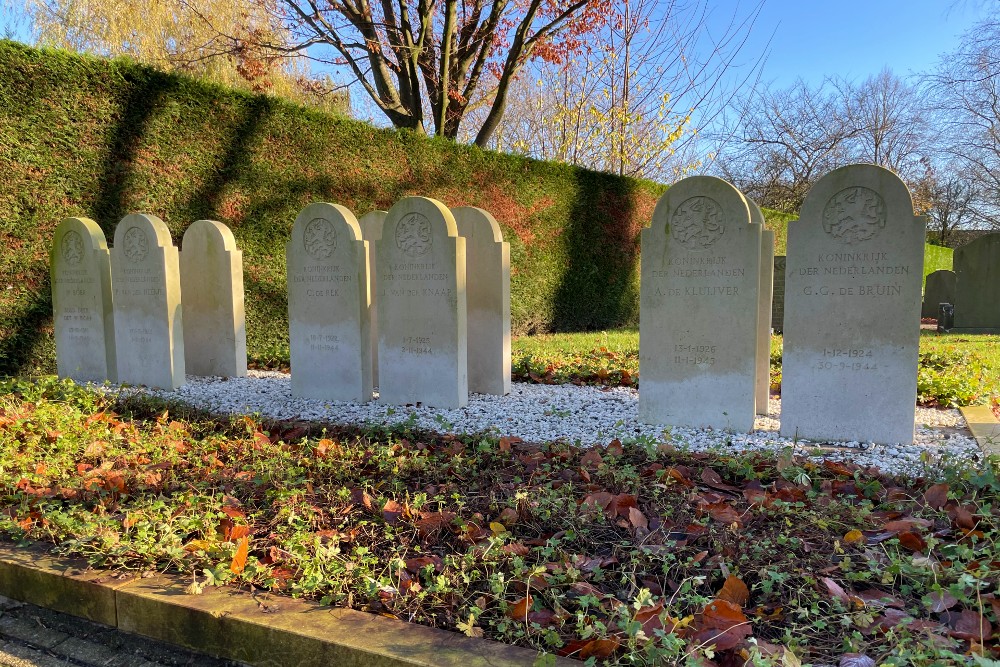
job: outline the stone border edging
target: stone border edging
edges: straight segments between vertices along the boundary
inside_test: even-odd
[[[1000,422],[989,406],[966,406],[959,409],[969,428],[980,447],[986,454],[1000,454]]]
[[[539,654],[531,650],[353,610],[324,607],[312,602],[263,594],[260,598],[228,587],[206,589],[200,596],[184,592],[188,582],[180,575],[126,576],[91,568],[82,560],[53,558],[35,546],[20,547],[0,542],[0,595],[183,647],[201,653],[263,667],[334,665],[346,667],[508,667],[533,665]],[[579,665],[579,661],[556,657],[555,667]]]

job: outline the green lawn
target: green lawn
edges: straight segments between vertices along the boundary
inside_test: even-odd
[[[637,328],[582,333],[546,334],[515,338],[512,345],[513,371],[515,379],[547,383],[575,383],[635,386],[638,382],[638,354],[639,338]],[[926,330],[921,332],[918,377],[918,398],[921,405],[952,407],[973,404],[985,404],[1000,395],[1000,335],[941,334]],[[773,389],[780,390],[782,336],[773,336],[771,342],[771,372]]]

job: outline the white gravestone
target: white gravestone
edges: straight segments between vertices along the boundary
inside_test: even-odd
[[[468,384],[469,391],[483,394],[504,395],[510,393],[511,371],[510,277],[509,243],[504,242],[499,224],[488,211],[473,207],[452,208],[459,235],[466,239],[466,262]]]
[[[139,384],[166,389],[175,389],[183,385],[185,380],[185,360],[178,250],[172,243],[168,228],[157,216],[142,214],[129,214],[116,227],[111,258],[118,382]]]
[[[80,382],[116,381],[116,367],[112,289],[109,253],[103,231],[94,221],[86,218],[67,218],[56,227],[50,254],[50,267],[58,377],[71,378]]]
[[[243,377],[247,376],[245,306],[244,301],[242,253],[236,246],[235,238],[228,227],[216,221],[198,220],[190,225],[183,235],[180,259],[186,373],[197,376]]]
[[[657,203],[650,228],[642,230],[641,249],[639,417],[645,423],[697,427],[729,428],[744,432],[752,431],[755,414],[755,391],[761,248],[761,224],[751,224],[750,211],[745,197],[729,183],[711,176],[688,177],[672,185]]]
[[[756,363],[757,361],[757,372],[755,386],[755,396],[756,414],[767,415],[770,390],[770,345],[771,313],[773,293],[774,258],[774,232],[764,228],[765,218],[756,203],[747,198],[747,202],[751,212],[751,221],[755,224],[760,224],[762,229],[758,321]]]
[[[914,429],[925,219],[914,216],[910,194],[903,182],[890,171],[873,165],[850,165],[831,172],[814,185],[803,204],[800,219],[789,223],[786,266],[781,435],[812,440],[860,441],[882,443],[911,443]]]
[[[369,306],[367,248],[354,214],[343,206],[324,203],[307,205],[297,216],[286,248],[292,392],[294,396],[330,400],[365,402],[372,400],[371,352],[368,313]]]
[[[422,197],[406,197],[391,208],[385,221],[381,242],[377,242],[376,263],[380,292],[378,296],[380,401],[391,404],[417,404],[445,408],[461,408],[468,402],[466,318],[466,260],[465,239],[459,236],[453,214],[439,201]]]
[[[381,239],[382,227],[388,212],[380,210],[376,210],[363,215],[358,221],[363,239],[368,243],[369,289],[370,298],[369,309],[369,326],[371,343],[372,365],[372,380],[373,386],[378,387],[378,327],[376,298],[378,293],[378,287],[377,280],[378,272],[373,269],[375,265],[375,252],[376,242]]]

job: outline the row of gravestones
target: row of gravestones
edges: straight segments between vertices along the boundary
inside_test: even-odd
[[[368,244],[350,210],[327,204],[311,204],[297,217],[287,249],[292,385],[296,395],[363,401],[371,399],[370,358],[377,353],[378,384],[383,401],[453,407],[465,405],[475,365],[486,362],[503,387],[472,390],[506,394],[509,388],[509,253],[494,220],[472,208],[453,212],[431,199],[407,198],[368,224],[379,232]],[[782,434],[808,439],[908,442],[913,438],[924,220],[914,216],[909,190],[892,172],[869,165],[852,165],[827,174],[808,194],[799,220],[789,224],[785,273]],[[648,423],[752,430],[755,412],[767,412],[773,240],[756,205],[724,180],[698,176],[673,184],[657,204],[651,227],[642,231],[639,418]],[[242,296],[213,287],[217,275],[236,285],[235,245],[227,245],[228,265],[208,250],[189,262],[187,233],[180,272],[186,282],[177,288],[177,253],[162,222],[150,216],[126,217],[116,230],[110,268],[71,301],[63,290],[73,291],[87,271],[75,268],[88,253],[95,266],[107,263],[102,234],[90,222],[91,245],[66,240],[70,230],[88,228],[82,221],[68,221],[58,230],[52,252],[58,347],[100,318],[116,332],[106,348],[106,359],[117,359],[118,381],[173,387],[183,381],[185,350],[181,329],[181,291],[185,294],[183,333],[188,333],[188,294],[197,293],[216,318],[198,325],[199,349],[229,337],[231,315],[238,312],[234,336],[242,336]],[[489,338],[473,322],[490,322],[497,342],[471,353],[471,342]],[[90,296],[110,294],[114,285],[114,314],[94,308]],[[374,317],[368,316],[371,266],[376,268]],[[478,282],[492,284],[493,297],[473,296]],[[480,244],[500,251],[493,261],[471,248]],[[222,231],[223,225],[205,222],[193,228]],[[466,254],[477,271],[466,275]],[[377,321],[377,345],[368,342]],[[65,353],[57,347],[63,375]],[[245,349],[235,345],[245,365]]]
[[[309,205],[298,215],[286,248],[292,388],[294,396],[364,402],[372,399],[373,385],[379,384],[382,401],[401,404],[421,402],[444,407],[464,406],[470,391],[503,395],[510,391],[509,248],[496,221],[482,209],[463,207],[452,210],[431,199],[408,196],[387,212],[373,212],[359,220],[345,207],[322,203]],[[110,254],[102,230],[91,219],[71,218],[58,225],[50,254],[58,373],[82,381],[113,381],[174,389],[184,384],[185,374],[232,377],[246,376],[246,343],[241,254],[229,229],[217,221],[195,221],[184,234],[181,253],[173,245],[166,225],[153,215],[131,214],[119,222]],[[466,277],[466,259],[475,269]]]
[[[964,333],[1000,333],[1000,233],[990,233],[982,236],[955,250],[953,259],[954,271],[942,270],[932,272],[927,275],[921,317],[938,318],[940,304],[952,304],[954,308],[954,321],[950,331]]]
[[[851,440],[887,443],[912,442],[914,430],[919,328],[925,220],[913,214],[911,195],[903,182],[890,171],[871,165],[850,165],[827,174],[809,191],[798,220],[789,224],[784,268],[776,282],[771,279],[773,246],[756,205],[728,183],[711,177],[690,177],[671,186],[655,207],[652,226],[642,231],[640,307],[640,419],[650,423],[751,430],[755,412],[766,412],[771,293],[764,293],[777,284],[784,291],[781,435],[814,440]]]

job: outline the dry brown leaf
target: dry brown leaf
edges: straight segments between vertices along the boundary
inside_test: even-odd
[[[580,660],[586,660],[591,657],[595,657],[601,659],[607,658],[620,646],[620,640],[614,637],[606,639],[593,640],[584,645],[578,656]]]
[[[951,628],[949,634],[955,638],[973,640],[981,643],[992,636],[992,627],[990,622],[977,611],[968,609],[960,612],[944,612],[940,618]]]
[[[942,591],[933,592],[928,595],[931,601],[929,607],[933,613],[939,613],[947,610],[955,606],[959,601],[947,591],[941,590]]]
[[[648,520],[642,512],[635,507],[630,507],[628,510],[629,521],[634,528],[638,529],[647,530],[648,528]]]
[[[726,600],[735,604],[740,607],[745,607],[749,599],[750,592],[748,588],[740,578],[734,575],[729,575],[722,588],[717,595],[718,599]]]
[[[950,486],[946,483],[940,483],[931,486],[923,493],[923,498],[927,505],[934,509],[942,509],[948,501],[947,497]]]
[[[705,607],[701,614],[696,618],[694,628],[690,640],[698,644],[715,645],[717,651],[722,651],[734,648],[740,645],[745,639],[753,634],[749,621],[741,609],[737,605],[725,600],[714,600]]]
[[[507,613],[510,618],[522,622],[527,622],[527,615],[531,609],[534,601],[532,596],[528,595],[510,606]]]
[[[834,598],[839,600],[847,606],[850,602],[850,597],[842,587],[834,580],[828,577],[822,577],[820,580],[825,586],[829,594]]]
[[[383,507],[382,512],[383,518],[388,525],[395,526],[400,522],[404,509],[402,505],[395,500],[389,499]]]
[[[902,547],[914,552],[922,552],[926,550],[927,546],[926,541],[918,534],[914,532],[905,532],[900,534],[897,536]]]
[[[596,469],[603,461],[601,454],[594,449],[590,449],[580,460],[580,465],[585,468]]]

